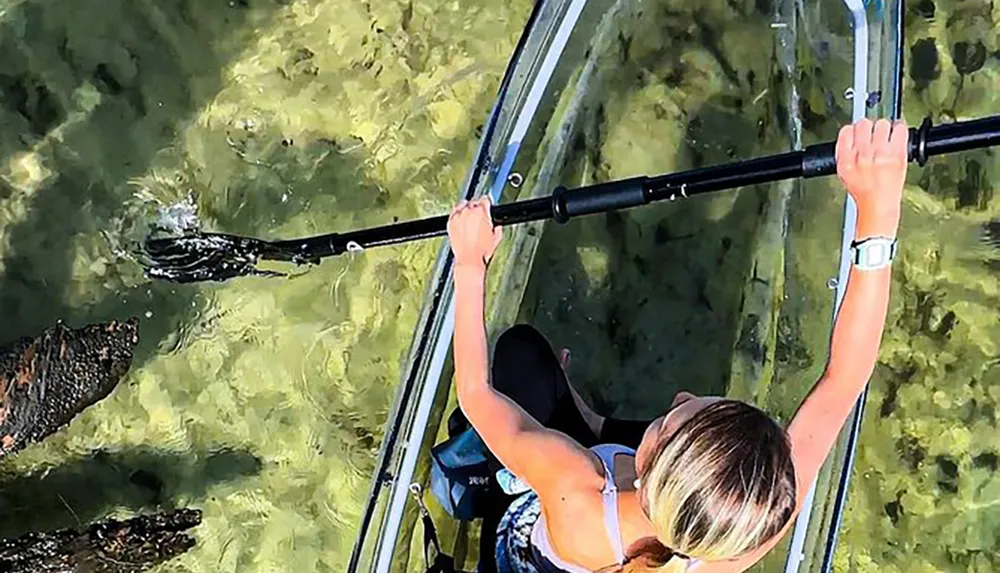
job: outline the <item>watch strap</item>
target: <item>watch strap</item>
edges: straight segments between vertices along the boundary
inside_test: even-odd
[[[890,266],[894,259],[897,251],[898,240],[893,237],[876,236],[864,239],[860,241],[852,241],[851,248],[853,265],[861,270],[877,270]]]

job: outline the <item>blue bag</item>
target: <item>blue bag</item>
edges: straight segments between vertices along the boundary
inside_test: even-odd
[[[487,448],[477,432],[465,420],[457,408],[449,420],[449,438],[431,449],[431,468],[430,487],[434,496],[449,515],[463,521],[470,521],[483,516],[484,498],[490,494],[492,487],[486,454]]]

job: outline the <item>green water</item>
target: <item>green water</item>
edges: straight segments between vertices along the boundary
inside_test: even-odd
[[[439,241],[408,245],[333,261],[288,280],[242,280],[222,285],[177,286],[146,281],[128,251],[158,207],[192,197],[205,228],[270,237],[306,235],[440,213],[452,205],[474,151],[476,126],[483,121],[526,14],[527,3],[296,1],[65,2],[0,2],[0,173],[0,321],[4,341],[37,333],[61,317],[73,325],[134,314],[142,318],[140,349],[131,373],[114,394],[49,441],[3,463],[0,473],[0,536],[80,524],[97,518],[173,506],[195,506],[205,511],[196,549],[166,566],[169,571],[342,571],[348,557],[394,386],[422,303],[423,287]],[[157,476],[158,487],[139,477],[139,469]]]
[[[439,241],[391,247],[325,263],[289,280],[243,279],[222,285],[179,286],[146,281],[128,251],[158,207],[192,199],[205,228],[270,237],[307,235],[445,212],[454,200],[530,3],[285,0],[48,3],[0,1],[0,158],[0,342],[37,333],[60,317],[72,324],[135,315],[142,317],[141,346],[132,372],[115,394],[46,442],[0,464],[0,535],[9,536],[162,507],[193,506],[205,511],[196,549],[163,567],[172,571],[342,571],[352,545],[384,424]],[[1000,397],[1000,277],[995,256],[979,239],[980,225],[1000,215],[990,182],[1000,165],[989,152],[974,152],[911,169],[890,319],[871,393],[836,566],[837,571],[984,571],[996,569],[996,525],[1000,519],[994,410]],[[681,387],[718,393],[733,381],[729,361],[741,361],[742,294],[761,247],[759,209],[773,202],[774,190],[760,189],[585,220],[545,232],[523,315],[575,352],[571,375],[598,409],[609,414],[653,415]],[[762,89],[775,89],[771,37],[763,38],[771,13],[766,2],[656,2],[645,15],[588,154],[568,163],[565,181],[654,173],[786,149],[784,111]],[[795,190],[791,202],[784,292],[766,388],[754,396],[785,420],[789,418],[825,361],[843,196],[825,180]],[[940,121],[995,112],[998,77],[996,15],[981,1],[908,2],[906,116],[914,124],[926,113]],[[807,141],[832,138],[847,104],[828,100],[850,82],[845,63],[816,61],[804,51],[802,68],[827,74],[803,79]],[[825,1],[833,51],[843,57],[846,21],[831,17],[840,3]],[[160,487],[136,476],[155,474]],[[784,561],[776,550],[767,567]]]
[[[994,192],[1000,169],[995,150],[964,153],[911,170],[901,231],[902,255],[895,269],[892,304],[879,362],[872,384],[851,489],[851,506],[845,517],[843,541],[835,560],[838,570],[864,572],[995,571],[1000,568],[998,528],[1000,521],[1000,476],[997,472],[998,437],[996,411],[1000,397],[1000,251],[981,242],[983,225],[1000,217],[1000,197]],[[907,12],[909,72],[903,110],[911,122],[927,113],[939,121],[998,113],[997,87],[1000,83],[996,26],[1000,24],[1000,6],[977,2],[912,2]]]

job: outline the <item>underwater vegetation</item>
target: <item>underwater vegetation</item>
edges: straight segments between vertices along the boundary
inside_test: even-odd
[[[835,569],[855,572],[994,571],[999,567],[1000,475],[997,471],[1000,440],[996,414],[1000,399],[1000,253],[996,239],[1000,202],[995,191],[1000,169],[995,149],[952,156],[911,171],[900,235],[902,251],[894,272],[894,290],[880,360],[872,382]],[[926,113],[937,123],[997,113],[1000,76],[996,27],[1000,22],[1000,11],[995,4],[969,1],[923,0],[907,3],[907,71],[903,113],[912,123]]]
[[[315,234],[440,213],[454,201],[506,62],[526,16],[528,3],[370,2],[303,0],[49,2],[2,0],[0,9],[0,345],[40,332],[60,319],[77,325],[137,315],[139,336],[131,370],[114,392],[46,441],[0,462],[0,531],[11,540],[31,530],[83,535],[92,521],[192,508],[202,512],[194,549],[171,561],[170,571],[343,571],[399,372],[421,304],[427,271],[436,254],[437,241],[379,250],[323,265],[285,280],[254,280],[222,285],[171,286],[144,278],[132,249],[162,207],[182,226],[196,220],[207,229],[274,237]]]
[[[72,324],[141,317],[132,368],[115,391],[48,440],[0,462],[0,533],[9,540],[33,530],[76,538],[92,521],[193,506],[202,513],[195,546],[168,566],[181,571],[342,571],[350,549],[383,426],[439,242],[403,245],[330,262],[283,280],[246,279],[223,285],[169,285],[145,279],[130,250],[160,208],[170,207],[177,224],[265,237],[308,235],[445,212],[454,200],[504,68],[531,2],[380,0],[107,1],[0,0],[0,345],[40,332],[62,318]],[[890,319],[872,386],[836,571],[996,571],[1000,489],[995,412],[1000,394],[1000,256],[995,255],[1000,209],[993,187],[999,164],[990,150],[936,160],[910,178]],[[602,412],[648,414],[700,371],[679,349],[655,354],[657,337],[692,331],[690,341],[730,349],[738,334],[724,329],[734,322],[749,263],[750,216],[769,201],[766,192],[747,190],[700,202],[594,218],[545,239],[550,276],[572,277],[574,291],[537,293],[539,323],[575,350],[574,376]],[[652,173],[785,149],[792,116],[801,117],[806,139],[829,138],[847,117],[841,96],[850,69],[823,58],[843,56],[846,20],[833,19],[840,2],[824,2],[802,20],[801,100],[796,111],[768,93],[787,88],[787,77],[758,33],[773,15],[769,2],[670,0],[655,4],[634,40],[622,39],[628,79],[612,92],[593,130],[599,135],[573,167],[582,178]],[[938,123],[997,111],[999,6],[975,0],[908,1],[904,114],[913,124],[928,113]],[[779,318],[774,380],[765,399],[773,411],[787,418],[822,364],[830,314],[829,288],[842,203],[834,192],[794,204],[790,221],[788,299]],[[630,392],[624,383],[668,371],[665,388]],[[699,382],[720,389],[728,373],[718,363]],[[657,285],[647,296],[618,305],[641,281]],[[599,392],[596,380],[617,372],[622,384]],[[662,324],[676,310],[696,309],[685,320]]]

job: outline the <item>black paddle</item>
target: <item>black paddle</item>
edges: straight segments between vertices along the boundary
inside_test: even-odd
[[[810,178],[834,174],[836,170],[835,141],[810,146],[803,150],[651,177],[643,176],[571,189],[557,188],[552,196],[493,206],[490,213],[496,225],[506,226],[551,218],[561,223],[578,216],[634,207],[666,199],[673,200],[721,190],[800,177]],[[281,273],[257,270],[254,265],[260,260],[284,261],[299,264],[316,264],[323,258],[374,247],[445,235],[448,216],[443,215],[344,233],[335,233],[299,239],[274,241],[225,234],[196,232],[177,237],[146,239],[145,246],[147,276],[179,283],[221,281],[240,276],[273,276]],[[930,157],[1000,144],[1000,114],[985,118],[935,126],[926,118],[919,128],[910,128],[910,159],[923,166]]]

